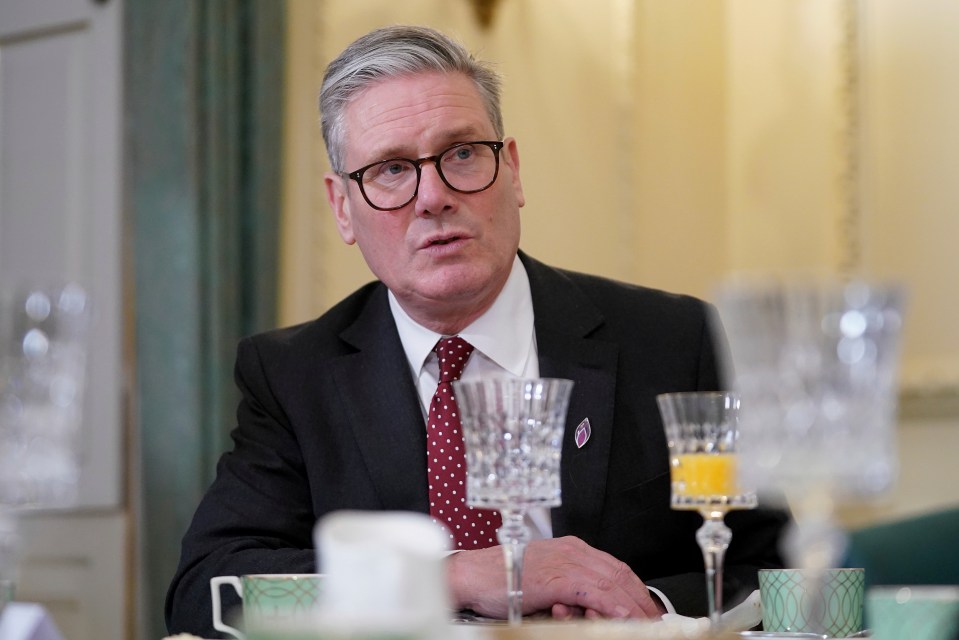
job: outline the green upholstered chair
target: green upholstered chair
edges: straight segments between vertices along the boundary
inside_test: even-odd
[[[864,567],[867,586],[882,585],[959,584],[959,507],[944,510],[859,529],[850,533],[845,566]]]

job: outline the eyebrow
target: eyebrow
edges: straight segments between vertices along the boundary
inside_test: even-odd
[[[473,127],[465,127],[451,132],[440,139],[445,140],[434,153],[437,153],[446,149],[450,146],[462,142],[473,141],[481,139],[485,140],[479,132]],[[408,155],[404,154],[399,146],[390,146],[370,155],[378,159],[370,160],[370,162],[378,162],[386,160],[402,158],[407,159],[416,159]]]

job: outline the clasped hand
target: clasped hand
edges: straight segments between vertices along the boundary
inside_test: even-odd
[[[548,613],[555,618],[585,617],[590,618],[659,618],[666,610],[627,565],[608,554],[592,547],[576,537],[532,541],[528,546],[525,555],[522,581],[524,614]],[[454,606],[458,609],[469,609],[488,617],[505,618],[508,612],[505,582],[505,570],[502,547],[495,546],[482,550],[457,552],[448,558],[448,572]]]

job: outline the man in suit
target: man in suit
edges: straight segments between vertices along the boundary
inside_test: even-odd
[[[492,375],[560,377],[575,381],[562,452],[562,506],[530,517],[536,535],[525,556],[524,610],[562,617],[657,617],[669,609],[700,616],[706,609],[702,556],[694,537],[700,516],[670,510],[666,443],[654,396],[660,392],[719,389],[715,345],[706,305],[697,300],[549,267],[519,251],[520,209],[524,204],[516,139],[503,136],[498,77],[449,38],[430,29],[389,26],[354,41],[328,68],[321,93],[322,127],[333,170],[324,177],[328,196],[343,241],[357,245],[378,281],[365,286],[312,322],[244,339],[237,350],[236,379],[242,394],[233,449],[220,460],[216,479],[203,500],[184,539],[181,561],[167,598],[168,629],[210,635],[209,579],[214,575],[314,571],[311,531],[318,518],[337,509],[432,511],[426,442],[441,363],[433,347],[462,337],[469,346],[462,379]],[[756,568],[781,565],[776,546],[786,517],[763,509],[729,516],[734,535],[727,556],[727,595],[743,597],[756,586]],[[457,607],[500,618],[506,613],[502,551],[491,547],[462,549],[447,559],[451,598]],[[574,443],[574,429],[588,419],[590,439]]]

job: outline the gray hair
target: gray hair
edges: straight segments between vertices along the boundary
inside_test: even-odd
[[[319,100],[322,132],[332,169],[337,172],[343,172],[344,116],[346,108],[357,94],[378,81],[417,73],[439,71],[448,73],[461,72],[475,83],[498,138],[503,138],[503,125],[500,104],[500,77],[489,65],[476,59],[462,45],[434,29],[416,26],[389,26],[372,31],[356,40],[328,65],[325,73]]]

